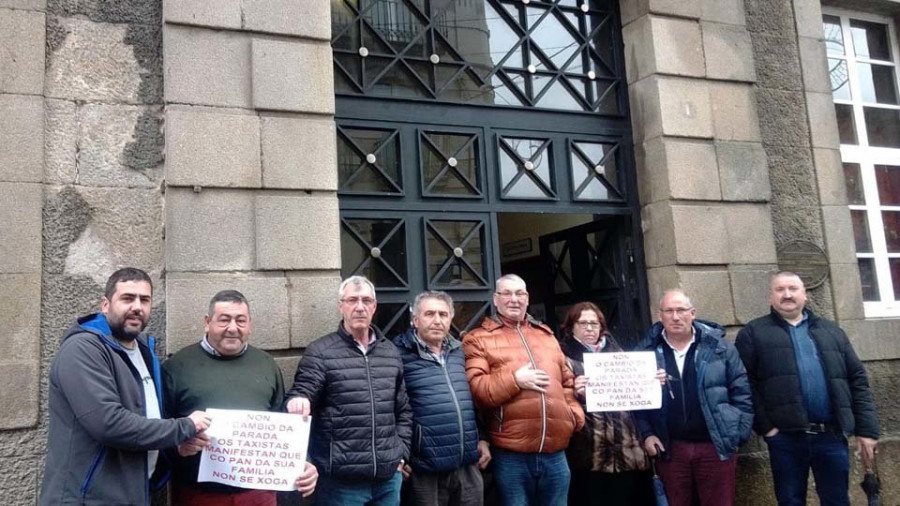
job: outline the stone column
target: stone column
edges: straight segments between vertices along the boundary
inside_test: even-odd
[[[252,344],[276,353],[290,381],[296,359],[292,350],[335,328],[340,259],[332,67],[330,44],[330,3],[325,0],[232,0],[211,3],[204,0],[164,0],[166,136],[166,255],[168,353],[200,339],[208,301],[217,290],[234,287],[249,297],[253,319]]]
[[[767,274],[775,269],[776,256],[769,202],[771,196],[766,157],[761,142],[754,85],[757,79],[742,0],[620,0],[640,195],[651,308],[655,308],[663,289],[681,287],[691,295],[699,316],[728,326],[741,325],[766,311]]]
[[[40,460],[39,449],[33,445],[16,443],[28,439],[39,420],[41,268],[42,241],[41,224],[44,142],[44,107],[45,5],[43,1],[1,0],[0,5],[0,328],[4,328],[0,342],[0,426],[0,446],[2,483],[16,484],[4,488],[4,496],[10,495],[9,504],[19,504],[18,492],[33,502],[36,483],[32,470]]]

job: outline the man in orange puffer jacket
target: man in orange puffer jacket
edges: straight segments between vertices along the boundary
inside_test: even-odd
[[[566,505],[570,475],[564,451],[572,434],[584,425],[584,412],[573,394],[574,377],[566,362],[557,340],[550,328],[527,315],[528,295],[525,282],[519,276],[508,274],[498,279],[493,299],[498,315],[484,319],[480,327],[474,328],[464,337],[463,346],[466,358],[466,372],[476,405],[483,413],[492,444],[493,472],[504,505]]]

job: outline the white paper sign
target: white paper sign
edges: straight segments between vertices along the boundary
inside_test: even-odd
[[[622,352],[618,353],[584,353],[585,375],[587,379],[586,390],[586,406],[588,412],[623,411],[658,409],[662,404],[662,390],[659,382],[655,377],[657,369],[655,354],[651,352]]]
[[[295,490],[295,479],[302,474],[305,465],[311,420],[303,421],[303,417],[291,414],[259,411],[206,409],[213,421],[207,431],[212,441],[211,447],[202,451],[198,477],[198,482],[216,482],[243,488],[284,491]]]

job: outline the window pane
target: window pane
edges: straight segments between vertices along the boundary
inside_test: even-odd
[[[888,253],[896,253],[900,252],[900,212],[890,211],[883,211],[882,215],[885,239]]]
[[[877,184],[880,204],[884,206],[889,206],[900,205],[900,167],[895,166],[875,165],[875,173]]]
[[[900,259],[893,258],[889,260],[892,282],[893,289],[894,293],[894,299],[897,299],[900,294]]]
[[[857,65],[860,83],[860,90],[863,101],[868,102],[897,105],[897,93],[894,72],[894,67],[885,65],[879,65],[863,63],[858,63]],[[832,87],[834,87],[834,77],[832,77]]]
[[[839,17],[833,16],[827,16],[823,16],[824,33],[827,51],[829,55],[844,55],[845,51],[841,26]]]
[[[887,26],[883,24],[863,21],[859,20],[851,20],[850,23],[854,49],[856,56],[866,58],[889,61],[891,60],[887,32]]]
[[[865,203],[863,184],[861,178],[860,168],[859,164],[853,163],[844,163],[843,168],[846,186],[848,203],[851,205],[864,205]]]
[[[872,253],[872,244],[868,224],[867,213],[863,210],[851,210],[851,217],[856,249],[857,253]]]
[[[854,121],[853,109],[851,105],[839,104],[835,104],[835,107],[840,139],[840,144],[846,144],[857,145],[858,143]]]
[[[900,111],[896,110],[886,109],[871,107],[864,107],[864,113],[866,129],[870,146],[877,147],[900,148]]]
[[[876,280],[874,259],[870,258],[859,258],[858,261],[862,290],[863,301],[880,301],[880,296]]]
[[[841,59],[828,58],[828,66],[831,89],[833,93],[833,98],[837,100],[851,100],[851,95],[849,81],[848,67],[846,61]]]

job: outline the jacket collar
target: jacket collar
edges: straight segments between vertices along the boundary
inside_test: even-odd
[[[351,346],[358,348],[358,344],[350,333],[344,328],[343,321],[340,321],[338,325],[337,333]],[[385,337],[377,328],[370,326],[369,329],[370,335],[374,334],[375,338],[370,347],[376,345],[379,341],[387,339]]]
[[[772,307],[770,305],[770,317],[775,323],[784,328],[788,329],[790,324]],[[804,308],[804,313],[806,316],[808,323],[811,327],[816,323],[819,318],[813,311],[808,308]]]
[[[116,351],[125,352],[125,348],[111,335],[111,331],[105,314],[101,313],[94,313],[77,319],[77,324],[79,330],[95,335],[107,346]],[[143,334],[135,338],[139,349],[143,348],[149,351],[155,346],[155,341],[153,337],[149,335],[145,337]],[[66,339],[76,332],[70,332],[63,338]]]
[[[725,336],[725,331],[723,327],[715,322],[699,319],[695,319],[692,324],[695,334],[695,339],[698,345],[705,345],[719,347]],[[664,344],[662,333],[664,329],[662,323],[658,321],[652,325],[647,334],[644,346],[640,346],[639,349],[651,349],[660,344]]]
[[[542,322],[534,318],[530,315],[526,313],[526,318],[520,322],[518,322],[503,316],[498,313],[484,319],[481,325],[487,331],[492,332],[503,327],[514,328],[518,326],[523,327],[530,327],[540,329],[553,336],[552,330]]]

